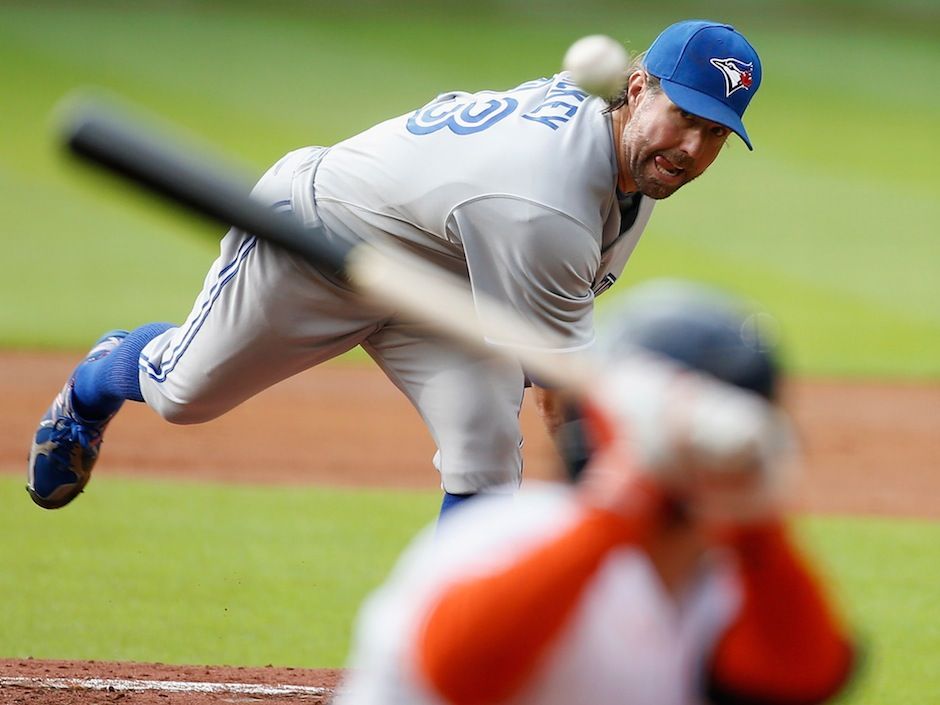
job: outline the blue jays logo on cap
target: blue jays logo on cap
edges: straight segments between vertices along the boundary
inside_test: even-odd
[[[753,82],[753,63],[745,63],[734,58],[726,58],[722,59],[712,58],[709,62],[723,73],[726,83],[726,98],[734,92],[740,89],[749,90]]]
[[[760,59],[752,45],[733,26],[702,20],[687,20],[667,27],[653,43],[647,52],[644,61],[646,71],[659,79],[663,91],[671,101],[685,111],[727,127],[739,135],[750,150],[752,146],[742,121],[743,114],[760,84],[762,73]]]

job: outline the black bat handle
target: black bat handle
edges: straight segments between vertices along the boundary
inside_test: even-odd
[[[339,238],[328,238],[322,227],[307,228],[290,214],[274,211],[250,197],[250,187],[207,158],[200,158],[169,141],[161,138],[152,130],[127,116],[99,107],[86,105],[65,118],[63,137],[67,147],[75,154],[122,175],[178,204],[214,219],[227,226],[233,226],[275,243],[304,257],[314,265],[339,274],[344,274],[347,258],[354,245]]]

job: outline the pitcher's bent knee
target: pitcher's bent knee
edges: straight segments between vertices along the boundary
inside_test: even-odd
[[[143,394],[146,404],[165,420],[173,424],[186,425],[203,423],[215,419],[227,411],[228,407],[223,408],[198,400],[172,399],[165,395],[154,394],[152,390],[145,390]]]

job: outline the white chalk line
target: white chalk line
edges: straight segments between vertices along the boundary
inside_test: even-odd
[[[249,695],[274,695],[325,696],[333,694],[331,689],[314,686],[272,685],[257,684],[143,680],[121,679],[82,678],[0,677],[0,687],[8,686],[57,689],[80,689],[104,691],[146,691],[215,693]]]

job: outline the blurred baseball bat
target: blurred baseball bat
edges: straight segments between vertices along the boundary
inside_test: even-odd
[[[60,110],[61,140],[76,155],[124,177],[178,205],[270,241],[301,256],[317,266],[341,274],[363,292],[431,324],[445,334],[468,345],[509,356],[519,361],[528,374],[541,382],[578,393],[588,388],[594,375],[590,361],[580,355],[543,352],[560,347],[559,343],[501,304],[473,296],[466,281],[442,271],[403,251],[387,254],[364,242],[346,243],[337,238],[327,238],[323,227],[306,227],[294,216],[273,210],[251,197],[249,181],[232,175],[232,170],[201,150],[195,150],[120,109],[89,98],[67,101]],[[497,346],[486,345],[486,340],[499,341]]]

